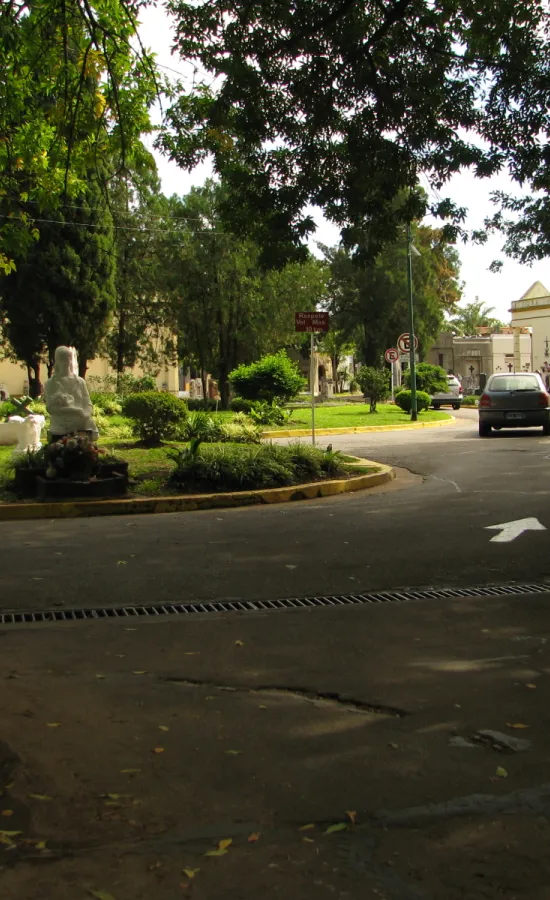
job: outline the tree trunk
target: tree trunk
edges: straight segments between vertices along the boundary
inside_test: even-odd
[[[118,392],[120,393],[121,383],[121,377],[124,373],[125,365],[124,349],[125,343],[124,339],[125,335],[125,313],[123,309],[120,312],[119,318],[117,340],[117,349],[116,364],[117,382],[116,387]]]
[[[228,410],[230,406],[230,386],[226,371],[221,371],[218,382],[218,386],[220,397],[221,408],[224,410]]]
[[[79,360],[78,365],[79,373],[78,373],[80,377],[85,378],[88,367],[88,361],[79,354]]]
[[[201,379],[203,390],[203,401],[205,410],[208,410],[209,403],[208,390],[208,375],[203,368],[201,370]]]
[[[31,363],[31,365],[27,367],[29,378],[29,394],[32,399],[37,399],[43,394],[43,387],[41,381],[41,374],[40,370],[41,368],[40,359],[34,358]],[[31,372],[34,374],[31,376]]]

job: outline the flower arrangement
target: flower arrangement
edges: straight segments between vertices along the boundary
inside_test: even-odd
[[[88,480],[97,475],[101,464],[102,456],[106,451],[97,447],[96,443],[86,436],[75,435],[65,437],[46,446],[43,451],[46,467],[46,477],[50,479],[58,477],[79,480]]]

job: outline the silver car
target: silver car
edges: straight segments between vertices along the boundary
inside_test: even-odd
[[[463,391],[459,380],[455,375],[449,374],[447,377],[447,391],[435,393],[432,397],[432,407],[437,410],[444,405],[450,406],[456,410],[460,409],[463,398]]]
[[[540,375],[536,373],[510,373],[492,375],[488,380],[479,402],[479,437],[488,437],[493,429],[509,428],[542,427],[544,435],[550,435],[550,398]]]

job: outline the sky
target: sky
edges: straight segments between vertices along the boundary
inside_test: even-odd
[[[461,259],[461,280],[464,284],[461,305],[472,302],[478,297],[486,305],[495,309],[493,315],[505,322],[509,322],[511,302],[520,298],[535,281],[541,281],[550,291],[550,259],[537,262],[531,267],[504,256],[501,251],[503,237],[491,236],[485,245],[459,244],[457,248]],[[476,179],[471,173],[465,172],[453,177],[440,192],[442,197],[449,197],[469,211],[463,226],[467,229],[481,228],[485,218],[496,210],[490,200],[491,191],[511,189],[511,181],[503,174],[484,180]],[[156,54],[157,63],[165,68],[165,74],[178,77],[170,68],[186,76],[190,66],[171,53],[173,39],[170,19],[161,7],[150,7],[141,11],[140,34],[145,45]],[[165,194],[184,194],[194,185],[200,185],[212,172],[206,163],[189,172],[181,169],[152,148],[152,141],[146,141],[154,153]],[[339,230],[326,221],[319,210],[313,210],[312,214],[318,227],[311,240],[311,250],[315,252],[315,241],[334,246],[339,240]],[[499,273],[491,273],[488,268],[494,259],[503,259],[504,265]]]

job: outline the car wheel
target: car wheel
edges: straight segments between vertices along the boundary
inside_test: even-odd
[[[460,408],[460,403],[453,403],[452,406],[453,410],[459,410]]]
[[[550,436],[550,422],[548,422],[544,425],[543,426],[543,434],[546,436]]]
[[[433,403],[433,409],[435,410],[439,410],[440,408],[440,404]]]
[[[486,437],[490,436],[491,432],[491,425],[480,421],[478,428],[480,437]]]

